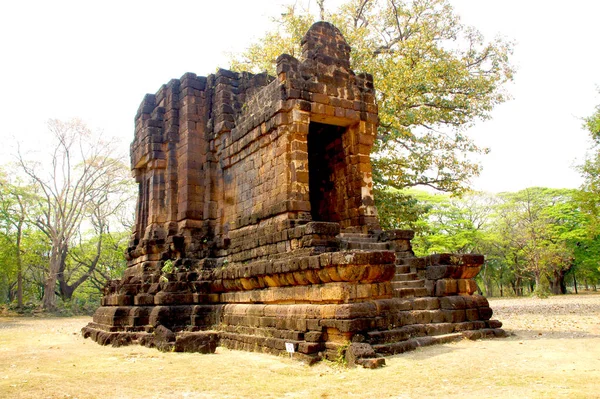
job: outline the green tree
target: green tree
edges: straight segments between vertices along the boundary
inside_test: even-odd
[[[505,285],[509,285],[514,295],[519,296],[523,296],[523,282],[531,277],[526,267],[525,242],[519,236],[514,234],[515,226],[518,217],[518,213],[514,211],[511,203],[506,204],[501,201],[497,205],[490,226],[487,228],[490,233],[483,251],[486,255],[487,263],[493,267],[489,274],[489,279],[495,279],[501,295],[503,296]],[[487,286],[491,286],[490,281]]]
[[[22,309],[25,302],[38,302],[43,294],[43,283],[49,249],[46,237],[42,235],[35,225],[36,214],[36,194],[31,186],[25,185],[19,178],[16,170],[7,166],[6,170],[2,172],[0,180],[0,297],[2,302],[11,303],[16,300],[17,309]]]
[[[600,105],[596,107],[594,114],[589,117],[584,119],[584,128],[588,131],[592,141],[592,145],[586,157],[584,164],[579,167],[580,172],[584,180],[581,190],[582,194],[579,198],[585,210],[590,217],[590,221],[597,232],[600,232]]]
[[[109,280],[119,278],[126,267],[124,255],[129,239],[129,232],[122,231],[120,232],[107,232],[102,235],[94,235],[74,247],[69,256],[69,272],[72,280],[79,279],[93,269],[89,277],[83,281],[76,293],[72,293],[71,299],[78,305],[84,306],[89,304],[93,309],[97,307],[103,288]]]
[[[320,1],[321,16],[339,28],[352,48],[351,61],[354,70],[372,74],[378,91],[380,129],[373,156],[374,174],[378,195],[385,199],[394,200],[389,188],[401,189],[422,185],[449,192],[462,192],[467,188],[469,179],[479,173],[480,167],[469,155],[485,153],[487,149],[478,147],[463,131],[475,120],[489,118],[491,109],[508,98],[502,89],[504,82],[512,79],[513,69],[508,60],[512,50],[511,44],[499,39],[487,43],[476,29],[463,25],[447,0],[378,1],[374,0],[349,0],[336,11],[328,12]],[[274,59],[283,52],[299,58],[301,37],[315,20],[313,16],[292,6],[283,13],[276,30],[268,33],[241,56],[232,61],[231,69],[274,73]],[[386,219],[386,213],[382,212],[382,219]]]
[[[494,195],[479,193],[470,193],[459,198],[446,195],[415,192],[411,194],[427,211],[420,215],[418,222],[421,227],[413,242],[415,253],[419,256],[442,252],[463,253],[482,253],[486,255],[486,260],[478,277],[478,281],[489,296],[498,289],[500,295],[504,295],[506,286],[510,286],[515,295],[523,295],[525,287],[543,294],[546,290],[556,294],[566,293],[566,277],[568,273],[577,273],[588,281],[596,281],[588,265],[597,265],[597,256],[594,252],[595,242],[589,238],[588,229],[589,225],[586,216],[577,200],[577,190],[537,188],[530,188],[519,192]]]
[[[12,301],[14,293],[19,310],[23,307],[24,251],[24,242],[28,236],[28,232],[31,227],[31,219],[34,207],[34,193],[31,187],[26,186],[16,178],[16,174],[2,171],[0,175],[0,218],[1,232],[3,244],[2,259],[1,263],[5,272],[4,276],[6,280],[7,300]],[[11,276],[14,276],[14,281],[11,281]]]
[[[592,115],[584,119],[583,127],[587,130],[593,143],[587,155],[584,163],[578,168],[584,180],[577,199],[580,203],[581,207],[587,218],[588,224],[588,229],[586,238],[580,242],[575,251],[577,255],[573,278],[579,277],[584,282],[587,289],[588,281],[594,284],[594,289],[600,281],[600,259],[597,257],[600,252],[600,105],[598,105]]]
[[[600,254],[600,236],[596,235],[588,235],[578,242],[576,244],[574,248],[574,266],[570,274],[573,279],[573,284],[576,291],[578,282],[583,282],[585,289],[589,289],[589,286],[592,285],[593,289],[597,291],[597,287],[600,283],[600,257],[597,255]]]
[[[91,223],[99,237],[103,237],[108,227],[108,217],[125,202],[118,200],[128,187],[128,170],[117,153],[114,140],[108,141],[93,133],[81,121],[75,120],[68,122],[51,120],[48,126],[54,140],[49,152],[37,155],[36,161],[28,160],[23,154],[19,153],[19,164],[22,170],[30,179],[38,194],[36,198],[39,214],[35,221],[36,227],[45,235],[50,246],[49,262],[45,271],[45,282],[43,292],[43,309],[52,310],[56,308],[56,292],[64,299],[69,300],[75,290],[93,274],[98,262],[88,263],[86,271],[78,275],[74,280],[70,280],[74,275],[68,271],[70,253],[87,222]],[[96,251],[101,253],[101,239]]]
[[[388,188],[379,191],[375,199],[381,225],[384,230],[395,229],[407,229],[415,231],[417,236],[424,234],[430,230],[430,226],[426,218],[432,210],[433,202],[428,200],[429,194],[414,189],[410,190],[398,190],[394,188]]]
[[[566,293],[565,275],[573,268],[575,260],[575,248],[585,239],[587,226],[586,221],[575,198],[576,191],[567,189],[553,189],[534,187],[514,193],[505,193],[500,196],[504,202],[500,207],[496,228],[500,233],[501,241],[505,247],[505,252],[508,257],[507,261],[512,261],[513,272],[520,278],[532,277],[535,283],[535,291],[542,295],[550,289],[555,294]]]
[[[414,241],[415,250],[418,255],[427,255],[435,253],[476,253],[481,251],[485,233],[484,228],[490,215],[492,196],[480,193],[471,193],[460,198],[439,194],[433,195],[425,193],[413,194],[419,201],[428,204],[429,210],[425,218],[427,227],[422,234],[417,235]]]

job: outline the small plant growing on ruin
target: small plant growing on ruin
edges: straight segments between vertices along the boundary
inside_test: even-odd
[[[167,282],[169,281],[165,274],[169,274],[173,273],[175,269],[173,260],[169,259],[165,261],[164,260],[163,266],[161,269],[161,275],[159,279],[160,282]]]
[[[172,273],[174,270],[174,264],[173,260],[169,259],[169,260],[164,261],[162,269],[161,268],[162,273],[166,274],[167,273]]]
[[[460,256],[456,255],[452,255],[450,258],[450,264],[455,265],[461,265],[462,263],[462,259]]]
[[[346,342],[341,346],[337,349],[337,355],[334,363],[338,365],[338,366],[345,367],[347,366],[346,353],[347,350],[350,345],[350,342]]]

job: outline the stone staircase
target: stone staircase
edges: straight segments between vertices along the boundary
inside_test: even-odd
[[[402,298],[411,298],[428,296],[429,292],[425,286],[425,266],[424,259],[412,257],[408,258],[403,258],[399,257],[396,261],[396,273],[392,281],[392,287],[394,291],[394,296]],[[394,250],[393,245],[388,242],[380,242],[377,237],[369,234],[357,233],[340,233],[338,237],[340,241],[340,250]]]
[[[338,237],[340,240],[340,250],[377,250],[381,251],[386,250],[391,250],[389,242],[379,242],[377,238],[369,234],[355,233],[340,233]]]
[[[392,287],[394,290],[394,296],[402,298],[424,297],[430,295],[425,285],[424,271],[425,265],[422,258],[400,258],[396,260],[396,273],[392,281]]]

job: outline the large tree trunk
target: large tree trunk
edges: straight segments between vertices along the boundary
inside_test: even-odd
[[[76,289],[84,283],[94,272],[100,259],[102,247],[103,239],[102,240],[103,229],[100,229],[98,242],[96,246],[96,253],[93,259],[87,263],[79,262],[87,267],[87,271],[71,284],[67,280],[65,273],[60,273],[58,277],[59,289],[59,293],[63,301],[70,301]],[[66,257],[68,250],[66,247],[64,253],[66,262]]]
[[[515,279],[511,281],[511,285],[513,289],[515,296],[523,296],[523,292],[522,281],[521,277],[516,277]]]
[[[48,311],[52,311],[56,309],[56,295],[55,291],[58,273],[60,266],[60,257],[58,253],[58,248],[55,246],[53,246],[49,264],[48,274],[45,281],[44,288],[44,295],[42,301],[42,306],[44,310]]]
[[[6,298],[9,304],[10,303],[14,300],[16,294],[15,290],[16,282],[13,282],[9,284],[7,291]]]
[[[552,294],[556,295],[567,294],[565,279],[565,275],[566,271],[561,269],[562,270],[554,270],[553,275],[554,278],[550,281],[551,290]]]
[[[22,309],[23,305],[23,295],[22,266],[21,247],[22,225],[23,224],[19,223],[17,228],[16,247],[17,276],[17,305],[18,309]]]
[[[56,309],[56,296],[55,292],[56,278],[51,276],[50,273],[45,282],[44,287],[44,295],[42,301],[42,308],[47,311],[52,311]]]
[[[53,244],[49,265],[48,275],[45,282],[44,289],[44,296],[42,302],[43,309],[47,311],[52,311],[56,309],[57,298],[56,297],[56,286],[59,276],[64,274],[66,258],[68,251],[68,246],[61,243],[57,244]]]
[[[493,296],[493,281],[490,279],[484,281],[485,291],[486,289],[486,296],[491,297]]]
[[[63,280],[65,279],[59,279],[59,292],[62,300],[66,302],[71,300],[74,292],[75,291],[75,287],[69,285]]]
[[[554,280],[550,280],[550,289],[552,294],[554,295],[558,295],[562,294],[560,286],[560,284],[558,281],[553,279]]]

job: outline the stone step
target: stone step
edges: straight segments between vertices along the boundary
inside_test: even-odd
[[[411,298],[415,297],[415,289],[413,288],[395,288],[394,287],[393,292],[394,297],[403,298]]]
[[[363,233],[351,233],[341,232],[343,233],[339,233],[340,238],[341,237],[352,238],[371,238],[375,239],[376,238],[374,235]]]
[[[393,288],[397,289],[404,288],[420,288],[424,287],[424,280],[405,280],[403,281],[392,281],[392,284]]]
[[[397,288],[393,287],[393,292],[394,297],[403,298],[415,298],[431,296],[429,292],[426,287],[406,288]],[[392,282],[392,286],[394,286],[394,282]]]
[[[398,274],[411,273],[411,269],[410,266],[404,265],[397,265],[396,268],[396,273]]]
[[[423,324],[419,323],[403,325],[392,329],[386,330],[369,331],[367,334],[367,342],[372,345],[377,345],[395,343],[408,340],[412,338],[427,336],[437,336],[455,333],[455,323],[431,323]]]
[[[403,258],[397,259],[397,264],[400,265],[404,265],[409,266],[412,268],[421,269],[425,269],[426,267],[426,259],[424,258],[412,257],[405,257]]]
[[[416,349],[416,348],[420,347],[453,342],[462,340],[464,337],[462,333],[450,333],[448,334],[410,338],[410,339],[398,342],[388,343],[372,345],[373,349],[378,353],[388,355],[397,354]]]
[[[398,273],[394,276],[393,281],[408,281],[419,280],[418,277],[417,273],[413,273],[409,272],[410,273]]]
[[[390,246],[386,243],[368,242],[363,242],[349,241],[347,242],[342,242],[339,246],[343,249],[347,249],[351,250],[355,249],[360,250],[388,250]]]
[[[363,237],[361,238],[354,238],[344,239],[344,238],[341,240],[345,240],[351,242],[355,242],[374,243],[378,243],[378,242],[375,238],[369,237]]]
[[[376,243],[378,242],[376,238],[376,237],[371,236],[366,234],[348,233],[340,233],[339,237],[341,241],[356,242],[363,242]]]

